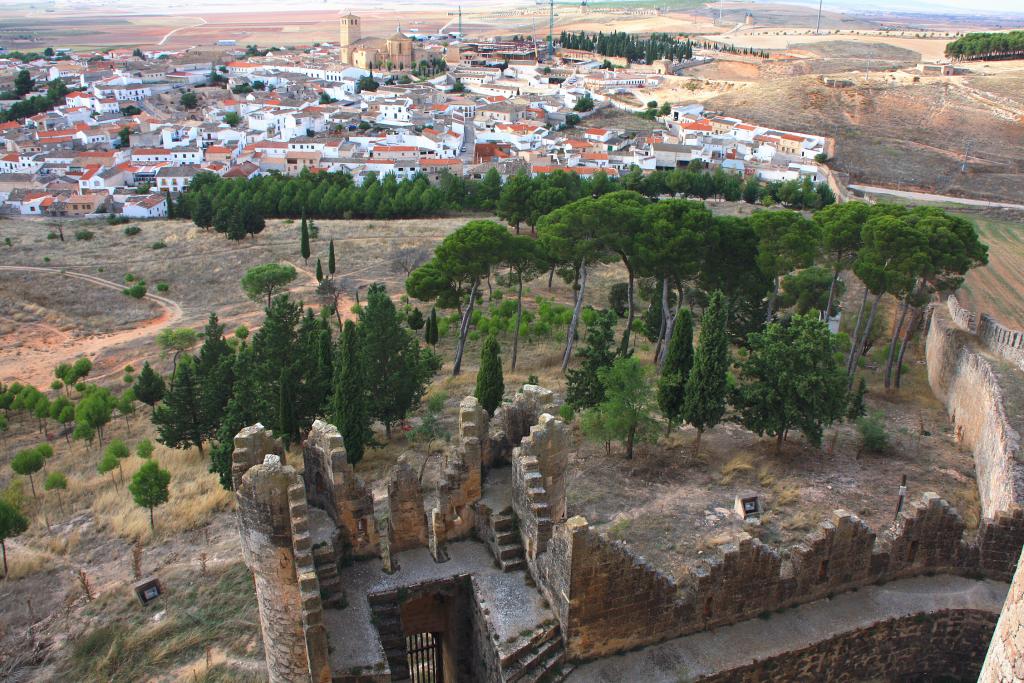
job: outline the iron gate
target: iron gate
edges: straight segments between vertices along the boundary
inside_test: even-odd
[[[443,679],[440,633],[423,632],[411,635],[406,637],[407,659],[411,683],[442,683]]]

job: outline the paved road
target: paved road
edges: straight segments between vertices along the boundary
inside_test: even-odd
[[[991,581],[980,581],[946,575],[901,580],[842,594],[830,600],[821,600],[776,614],[767,619],[756,618],[731,626],[680,638],[615,657],[609,657],[584,664],[573,671],[566,680],[572,683],[618,683],[624,681],[651,683],[675,683],[729,670],[784,653],[805,648],[822,640],[870,626],[880,621],[918,614],[957,609],[977,610],[998,614],[1006,597],[1008,584]]]
[[[1007,208],[1024,210],[1024,204],[1019,204],[987,201],[944,195],[906,191],[874,186],[858,185],[848,185],[849,189],[870,194],[885,194],[914,200],[955,203],[964,205],[997,208]]]

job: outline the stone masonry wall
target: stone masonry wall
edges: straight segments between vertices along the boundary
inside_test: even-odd
[[[992,638],[979,679],[979,683],[1008,683],[1012,681],[1024,681],[1024,561],[1020,561]]]
[[[1024,370],[1024,332],[1006,327],[988,315],[982,314],[977,329],[978,336],[987,349],[1012,363],[1019,369]]]
[[[856,516],[841,510],[785,554],[749,536],[722,548],[721,556],[705,561],[692,571],[687,581],[678,583],[628,551],[622,543],[611,542],[590,529],[584,519],[576,517],[552,530],[550,555],[537,557],[535,575],[555,609],[568,643],[570,656],[581,659],[601,656],[748,619],[762,613],[807,602],[871,583],[931,572],[968,573],[978,572],[978,552],[962,540],[964,525],[958,513],[935,494],[928,493],[902,511],[899,519],[879,537]]]
[[[877,680],[900,681],[949,680],[973,680],[978,674],[985,647],[994,627],[994,616],[984,611],[954,610],[933,614],[923,614],[887,621],[816,643],[809,647],[745,666],[698,679],[702,683],[788,683],[792,681],[814,681],[820,683],[832,683]],[[1009,681],[1022,679],[1018,677],[992,680]]]
[[[991,518],[1001,511],[1013,511],[1024,504],[1024,471],[1018,427],[1007,413],[1002,388],[990,361],[973,347],[974,338],[953,322],[947,307],[934,306],[926,344],[926,352],[929,380],[933,392],[944,402],[951,417],[957,439],[974,452],[983,516]]]
[[[267,455],[264,463],[249,468],[241,477],[236,488],[238,506],[237,517],[244,561],[253,573],[269,680],[273,683],[303,683],[311,681],[310,669],[303,624],[304,616],[303,593],[295,568],[295,551],[292,541],[293,534],[289,488],[301,485],[299,477],[293,468],[281,464],[278,455]],[[244,451],[234,463],[241,464],[247,456]]]
[[[514,448],[518,447],[524,437],[529,435],[531,428],[536,424],[543,413],[557,414],[553,391],[534,385],[524,385],[520,391],[516,393],[511,402],[499,405],[489,423],[489,427],[482,436],[484,444],[483,464],[488,467],[506,462],[511,458]]]
[[[551,537],[552,524],[563,521],[565,514],[565,472],[567,465],[569,441],[568,429],[562,421],[548,414],[543,414],[513,453],[513,479],[512,506],[517,518],[528,564],[533,568],[537,556],[544,552]]]
[[[264,457],[268,454],[278,455],[282,464],[286,464],[283,445],[279,440],[274,438],[269,430],[265,429],[262,424],[258,423],[245,428],[236,435],[233,441],[232,466],[232,488],[237,491],[242,477],[250,468],[264,462]]]
[[[388,486],[389,526],[389,549],[392,554],[414,548],[427,546],[427,517],[424,508],[423,496],[417,472],[404,458],[400,458],[392,470]]]
[[[344,540],[354,557],[370,557],[379,555],[379,540],[373,507],[372,490],[355,473],[348,461],[342,437],[336,427],[320,420],[316,420],[303,444],[304,478],[306,494],[310,503],[326,511],[342,532]]]

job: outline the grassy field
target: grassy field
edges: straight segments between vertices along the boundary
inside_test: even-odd
[[[974,311],[988,313],[1005,325],[1017,329],[1024,329],[1024,300],[1021,296],[1021,289],[1024,282],[1024,214],[1015,220],[1009,220],[992,211],[990,214],[966,214],[976,222],[983,241],[989,246],[989,265],[970,272],[957,295],[964,305]]]

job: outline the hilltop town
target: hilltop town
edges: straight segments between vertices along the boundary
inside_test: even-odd
[[[826,181],[833,141],[812,131],[785,131],[706,110],[701,104],[638,103],[636,98],[686,68],[711,60],[689,46],[690,59],[659,59],[648,66],[615,64],[590,51],[559,49],[557,63],[543,58],[548,48],[540,41],[519,39],[448,43],[451,37],[396,33],[384,39],[362,37],[358,16],[339,18],[339,46],[321,45],[301,51],[227,50],[224,63],[196,61],[188,51],[134,50],[68,54],[22,62],[0,57],[0,68],[10,75],[27,71],[40,93],[51,86],[67,93],[53,108],[0,125],[6,153],[0,159],[0,199],[7,214],[59,217],[110,214],[136,218],[167,217],[167,199],[186,189],[197,173],[210,172],[225,178],[249,178],[270,173],[346,172],[359,184],[370,174],[409,178],[422,173],[435,182],[442,173],[479,179],[494,167],[504,179],[523,171],[533,175],[561,170],[587,177],[680,168],[694,161],[765,181]],[[611,111],[642,115],[626,125],[591,124]]]

